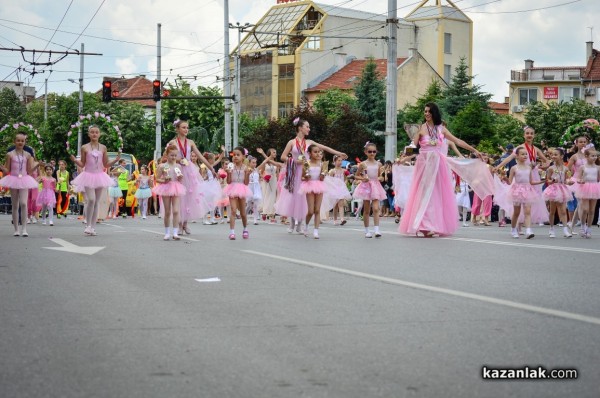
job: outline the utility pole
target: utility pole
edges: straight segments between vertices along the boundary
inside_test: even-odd
[[[241,111],[241,34],[246,28],[254,26],[248,23],[241,25],[239,21],[234,24],[229,23],[229,29],[238,29],[238,42],[234,76],[235,80],[235,87],[234,94],[236,98],[234,102],[234,113],[233,136],[233,147],[237,147],[239,138],[239,123]]]
[[[231,97],[231,92],[230,68],[229,43],[229,0],[224,0],[224,91],[225,97]],[[225,121],[225,128],[224,133],[225,147],[228,152],[232,150],[231,135],[231,99],[225,99],[225,113],[224,117]]]
[[[78,114],[81,115],[83,114],[83,92],[84,70],[84,43],[81,43],[80,64],[79,90],[79,95]],[[78,130],[77,153],[78,158],[81,156],[82,136],[82,128],[83,127],[79,126]]]
[[[158,164],[158,160],[162,156],[161,147],[162,147],[161,142],[161,101],[157,101],[156,104],[155,134],[155,148],[154,159],[156,164]],[[157,23],[157,78],[160,82],[161,78],[161,23]],[[161,90],[162,88],[162,82],[161,84]]]
[[[397,155],[397,62],[397,26],[398,22],[397,13],[397,0],[388,0],[388,17],[386,22],[388,27],[388,41],[387,64],[386,95],[386,120],[385,143],[385,160],[393,160]]]
[[[48,114],[48,102],[47,98],[48,92],[48,78],[46,78],[44,88],[45,86],[44,103],[44,122],[47,122]]]

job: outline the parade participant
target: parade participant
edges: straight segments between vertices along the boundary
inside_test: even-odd
[[[576,182],[576,177],[580,168],[587,162],[584,153],[585,149],[590,145],[588,136],[582,134],[576,137],[575,142],[576,152],[569,158],[567,166],[572,176],[573,182]],[[574,191],[577,185],[574,184],[570,187],[573,192],[572,198],[567,204],[567,208],[571,216],[571,219],[568,224],[572,231],[575,226],[576,226],[579,219],[578,199],[574,196]],[[580,233],[581,237],[585,235],[582,227],[581,228]]]
[[[479,225],[491,226],[490,219],[492,208],[492,195],[488,195],[482,199],[477,194],[473,194],[473,202],[471,206],[471,221],[474,227],[476,226],[479,220]],[[489,165],[489,155],[482,152],[482,161],[488,165]]]
[[[232,167],[227,167],[227,185],[223,191],[229,200],[230,212],[228,214],[230,229],[229,240],[236,240],[235,231],[235,226],[236,214],[239,209],[240,215],[243,226],[243,231],[242,235],[243,239],[249,239],[249,234],[247,227],[246,200],[252,197],[252,192],[248,186],[251,169],[244,164],[246,150],[241,147],[236,147],[232,152]]]
[[[215,217],[215,210],[219,201],[220,201],[223,195],[222,189],[218,177],[216,177],[207,169],[205,165],[201,165],[201,175],[204,180],[202,187],[204,198],[207,204],[208,210],[205,216],[203,224],[208,225],[218,224]],[[216,159],[214,153],[206,153],[205,157],[209,163],[216,167],[224,156],[222,152]]]
[[[30,174],[34,169],[38,167],[38,162],[34,161],[33,156],[24,150],[26,138],[25,134],[17,133],[14,140],[14,149],[6,154],[5,161],[3,168],[6,174],[0,181],[0,186],[10,189],[12,209],[12,219],[14,230],[14,236],[20,236],[27,237],[26,224],[26,217],[28,213],[28,190],[34,188],[38,188],[38,183]],[[23,220],[20,231],[19,229],[19,210]]]
[[[180,227],[183,232],[190,234],[191,232],[188,226],[188,222],[197,219],[202,219],[208,210],[203,199],[200,185],[201,181],[198,169],[191,164],[191,154],[195,153],[199,160],[204,163],[210,172],[216,175],[214,168],[204,157],[198,149],[194,141],[187,139],[190,124],[186,121],[177,119],[173,124],[176,130],[176,137],[168,143],[178,148],[178,161],[182,167],[181,170],[184,176],[182,182],[186,189],[185,193],[181,198],[180,209]]]
[[[420,150],[415,163],[415,167],[406,205],[399,226],[400,233],[428,237],[432,237],[436,235],[451,235],[457,230],[459,217],[450,172],[450,168],[470,184],[474,191],[479,193],[483,197],[493,193],[493,181],[489,170],[485,164],[477,159],[457,159],[447,158],[447,146],[445,140],[451,141],[460,147],[468,150],[479,156],[479,152],[474,148],[462,140],[457,138],[441,125],[442,121],[441,114],[438,107],[435,103],[427,103],[424,110],[425,123],[421,126],[419,131],[413,138],[413,146],[420,145]]]
[[[129,182],[131,178],[128,171],[126,167],[127,163],[125,159],[121,159],[119,162],[119,167],[114,170],[117,176],[118,187],[121,192],[123,200],[119,202],[122,204],[119,206],[118,211],[119,215],[126,219],[127,215],[127,199],[129,188]]]
[[[453,175],[455,183],[456,200],[459,211],[460,214],[461,212],[462,224],[463,227],[468,227],[469,225],[467,221],[467,214],[471,209],[471,203],[469,193],[469,188],[468,184],[455,173],[453,171]]]
[[[513,213],[511,219],[511,234],[513,238],[518,239],[519,235],[517,227],[522,207],[524,214],[524,225],[526,229],[525,235],[528,240],[535,236],[531,228],[531,206],[539,200],[539,196],[533,185],[541,183],[539,181],[535,181],[534,176],[538,172],[527,163],[529,154],[525,147],[520,146],[515,150],[517,165],[511,168],[508,181],[510,185],[509,193],[513,206]]]
[[[380,208],[380,200],[387,200],[387,195],[380,182],[379,177],[381,173],[382,164],[374,158],[378,152],[375,143],[367,142],[364,147],[364,152],[367,157],[367,159],[359,164],[357,172],[355,176],[355,180],[361,182],[354,191],[353,196],[354,199],[359,199],[363,201],[363,222],[365,230],[365,238],[372,238],[373,234],[377,238],[381,237],[381,233],[379,229]],[[374,229],[372,232],[369,228],[371,208],[372,209]]]
[[[582,236],[586,238],[591,238],[591,231],[590,227],[593,221],[597,200],[600,199],[600,167],[597,163],[598,157],[598,152],[593,148],[587,148],[584,152],[586,162],[583,166],[579,168],[577,178],[577,184],[575,188],[575,195],[578,200],[579,204],[580,217],[584,234]]]
[[[119,170],[120,167],[115,167],[111,172],[112,185],[108,187],[109,205],[108,214],[107,218],[117,218],[119,210],[119,200],[124,196],[119,186],[118,178],[121,173]]]
[[[258,225],[259,221],[258,221],[260,209],[263,199],[262,187],[260,183],[261,175],[270,159],[266,159],[259,165],[257,165],[257,158],[248,155],[248,165],[251,170],[249,177],[249,187],[252,192],[252,196],[248,200],[248,210],[252,211],[254,225]]]
[[[271,160],[266,165],[262,177],[262,188],[263,198],[262,211],[263,217],[269,220],[269,223],[276,223],[275,214],[275,205],[278,194],[278,178],[281,173],[281,170],[284,165],[273,160]],[[277,155],[277,152],[275,148],[269,148],[266,154],[261,148],[257,148],[257,152],[264,156],[266,158],[270,158],[275,159]]]
[[[140,170],[140,174],[136,180],[137,188],[135,195],[139,202],[140,210],[143,219],[147,218],[148,205],[148,201],[152,194],[151,188],[153,187],[153,177],[148,175],[148,170],[146,166],[141,166]]]
[[[120,160],[120,151],[114,160],[109,161],[106,146],[98,142],[102,131],[97,126],[93,125],[88,128],[88,136],[91,141],[81,147],[81,159],[77,159],[73,154],[70,158],[75,164],[84,170],[73,180],[73,184],[84,191],[86,203],[85,208],[85,215],[86,227],[84,231],[84,235],[96,236],[95,227],[98,219],[99,203],[106,188],[112,185],[113,181],[104,170],[110,167]]]
[[[320,212],[323,195],[326,189],[324,181],[325,173],[322,169],[323,168],[322,161],[323,152],[316,144],[310,144],[307,150],[308,158],[303,166],[301,179],[302,179],[299,192],[306,196],[307,206],[307,212],[305,220],[305,226],[303,230],[304,235],[308,237],[308,227],[311,219],[314,215],[314,223],[313,238],[319,239],[318,229],[320,224]]]
[[[53,219],[53,208],[56,203],[55,189],[56,187],[56,180],[52,175],[54,171],[53,167],[50,165],[46,165],[43,170],[45,171],[38,178],[38,182],[42,184],[42,189],[37,198],[37,205],[41,207],[41,211],[42,225],[46,225],[46,217],[48,217],[48,223],[50,226],[54,226]],[[48,216],[45,216],[47,212]]]
[[[573,181],[568,178],[570,173],[567,167],[565,167],[563,159],[565,151],[561,148],[550,148],[549,153],[554,164],[547,169],[546,174],[546,188],[543,193],[543,197],[549,204],[549,223],[550,225],[549,238],[555,238],[554,225],[556,211],[558,212],[559,218],[563,226],[563,236],[567,238],[573,237],[567,225],[566,203],[571,199],[572,194],[567,185],[572,185]]]
[[[345,218],[345,203],[353,198],[349,191],[346,184],[347,176],[349,172],[341,167],[342,161],[341,157],[334,155],[333,161],[334,165],[324,180],[326,186],[326,190],[323,196],[323,201],[321,207],[328,210],[333,209],[333,213],[334,225],[338,225],[338,217],[340,218],[339,225],[345,225],[347,221]]]
[[[57,200],[56,201],[56,212],[58,220],[62,216],[66,218],[67,214],[66,213],[69,207],[70,198],[69,191],[69,187],[70,173],[66,168],[67,166],[65,161],[61,159],[58,162],[59,169],[56,172],[56,178],[57,182],[56,191]]]
[[[164,240],[170,240],[171,236],[175,240],[180,240],[179,232],[180,202],[180,198],[186,194],[186,187],[181,183],[184,177],[180,167],[182,166],[178,163],[179,149],[173,144],[168,144],[165,153],[168,161],[160,164],[156,171],[155,180],[158,184],[153,188],[153,192],[161,196],[165,231]]]
[[[310,132],[310,126],[308,121],[296,117],[293,122],[296,133],[296,137],[288,142],[281,156],[281,160],[286,162],[286,174],[284,183],[282,189],[275,205],[275,210],[279,215],[291,218],[290,226],[287,233],[292,233],[295,226],[297,232],[302,233],[301,227],[302,221],[306,216],[308,211],[307,206],[306,196],[300,192],[300,187],[302,175],[302,168],[307,155],[306,151],[309,146],[314,144],[320,149],[329,153],[340,156],[345,159],[347,155],[311,140],[306,139]]]

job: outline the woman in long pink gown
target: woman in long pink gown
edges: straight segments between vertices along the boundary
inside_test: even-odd
[[[424,109],[425,122],[413,139],[413,143],[420,147],[406,204],[399,226],[399,232],[408,235],[415,235],[427,237],[451,235],[455,232],[458,226],[458,213],[452,180],[451,168],[460,175],[466,172],[470,174],[465,180],[476,186],[482,186],[480,192],[490,195],[493,191],[493,182],[490,174],[483,162],[476,160],[471,161],[467,160],[451,161],[447,157],[447,140],[480,156],[479,152],[467,143],[451,134],[442,124],[441,113],[435,103],[428,103]]]

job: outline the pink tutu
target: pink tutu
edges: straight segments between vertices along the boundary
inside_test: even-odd
[[[299,193],[303,194],[312,193],[317,194],[321,194],[325,192],[326,191],[326,187],[324,182],[319,180],[306,180],[308,181],[303,181],[300,185]]]
[[[104,172],[88,172],[84,171],[71,181],[71,184],[78,187],[82,192],[87,188],[93,188],[93,189],[112,186],[115,182]]]
[[[201,179],[199,168],[191,162],[184,166],[180,166],[183,177],[181,183],[185,190],[185,194],[181,197],[180,209],[181,221],[183,222],[191,220],[200,219],[208,212],[209,207],[202,192],[202,187],[205,181]]]
[[[571,192],[566,184],[559,183],[555,183],[548,186],[543,192],[543,197],[545,201],[557,202],[562,203],[567,203],[568,201],[572,200],[572,196]]]
[[[600,199],[600,183],[594,182],[587,182],[583,184],[575,183],[575,197],[578,199]]]
[[[223,192],[227,197],[232,198],[242,198],[247,199],[252,198],[253,194],[249,187],[242,183],[230,183],[224,188]]]
[[[54,191],[50,189],[42,189],[42,190],[38,195],[36,202],[37,206],[47,206],[54,207],[56,203],[56,196]]]
[[[535,189],[533,185],[525,183],[523,184],[517,183],[513,183],[510,188],[509,193],[513,205],[522,204],[533,204],[538,201],[540,201],[540,197]]]
[[[186,194],[186,190],[184,186],[180,182],[176,181],[169,181],[169,182],[156,185],[152,190],[154,194],[162,196],[182,196]]]
[[[387,195],[380,182],[375,180],[373,181],[363,181],[358,185],[354,191],[353,196],[354,199],[371,200],[382,200],[387,199]]]
[[[34,178],[28,175],[22,175],[22,177],[15,176],[11,175],[8,175],[0,179],[0,186],[7,188],[15,189],[27,189],[38,188],[39,184]]]

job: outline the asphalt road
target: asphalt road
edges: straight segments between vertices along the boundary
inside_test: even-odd
[[[323,224],[320,241],[286,233],[283,225],[250,225],[250,240],[242,240],[238,221],[238,241],[228,241],[228,226],[191,224],[192,234],[181,241],[163,242],[162,219],[120,219],[98,226],[96,237],[84,237],[82,223],[72,218],[55,221],[56,226],[29,225],[29,238],[13,237],[9,216],[0,214],[0,397],[553,397],[600,397],[600,230],[594,226],[592,239],[548,239],[546,227],[536,227],[534,240],[510,239],[509,229],[496,227],[462,228],[453,237],[428,239],[398,236],[392,219],[383,220],[381,239],[365,239],[360,222],[353,220],[343,227]],[[484,380],[482,368],[577,369],[576,380]]]

